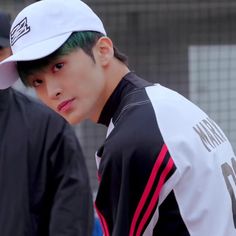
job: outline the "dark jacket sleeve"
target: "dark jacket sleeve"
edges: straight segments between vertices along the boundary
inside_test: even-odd
[[[93,208],[93,204],[88,172],[83,154],[78,140],[73,129],[63,118],[59,117],[55,112],[42,111],[48,115],[42,115],[38,112],[34,111],[34,107],[31,106],[29,116],[37,116],[35,124],[30,126],[30,133],[36,135],[32,135],[29,141],[33,145],[29,145],[33,150],[29,151],[32,153],[30,162],[31,170],[31,175],[30,180],[33,191],[32,202],[32,207],[38,230],[38,235],[61,236],[91,236],[94,215]]]
[[[55,193],[53,201],[50,219],[50,236],[82,236],[91,235],[93,219],[93,207],[88,174],[82,152],[79,144],[69,125],[65,124],[62,131],[51,145],[49,152],[50,153],[51,165],[52,186],[54,189]]]
[[[0,156],[6,161],[1,163],[5,171],[1,171],[1,176],[4,182],[5,192],[1,191],[0,197],[7,199],[7,201],[1,201],[1,205],[0,224],[1,226],[0,235],[16,235],[20,236],[24,235],[39,236],[91,236],[94,215],[93,214],[93,205],[88,173],[84,157],[78,140],[72,127],[61,117],[50,109],[38,102],[29,98],[14,90],[10,90],[8,94],[9,104],[6,111],[1,113],[1,123],[5,124],[4,131],[1,135],[2,140],[0,147]],[[14,209],[14,213],[11,213],[10,208]]]

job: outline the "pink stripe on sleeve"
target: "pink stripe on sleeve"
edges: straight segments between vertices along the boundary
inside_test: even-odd
[[[164,144],[159,154],[155,163],[148,181],[144,191],[134,214],[133,221],[132,219],[131,227],[129,235],[132,236],[133,236],[136,224],[139,216],[142,210],[145,203],[150,192],[154,182],[157,174],[162,163],[167,152],[167,146]]]
[[[165,182],[165,180],[167,176],[171,170],[174,164],[173,161],[172,157],[168,162],[167,165],[163,171],[160,177],[160,179],[158,183],[157,189],[156,189],[154,194],[148,207],[138,227],[137,233],[136,236],[140,236],[145,224],[146,224],[147,221],[157,202],[159,198],[160,192]]]
[[[101,213],[96,206],[96,204],[94,204],[97,214],[102,224],[101,223],[104,235],[105,236],[110,236],[108,227],[107,223],[105,219]]]

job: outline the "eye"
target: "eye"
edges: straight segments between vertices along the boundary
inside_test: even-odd
[[[53,72],[56,72],[60,70],[64,65],[64,63],[58,63],[54,65],[53,68]]]
[[[32,87],[36,87],[40,86],[43,82],[43,81],[39,79],[36,79],[32,81],[31,84]]]

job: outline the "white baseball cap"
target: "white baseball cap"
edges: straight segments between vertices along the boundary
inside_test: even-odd
[[[10,87],[19,77],[16,67],[16,61],[29,61],[39,59],[49,55],[55,51],[68,39],[72,32],[81,31],[95,31],[107,35],[102,22],[97,15],[93,12],[91,8],[83,2],[79,0],[43,0],[32,4],[23,9],[16,17],[11,27],[10,36],[10,43],[12,51],[12,55],[0,63],[0,89],[4,89]]]

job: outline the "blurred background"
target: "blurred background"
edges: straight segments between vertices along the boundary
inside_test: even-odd
[[[130,68],[140,76],[152,82],[159,83],[175,90],[182,94],[198,105],[212,117],[222,128],[236,150],[236,33],[235,29],[236,17],[236,0],[230,0],[107,0],[85,0],[103,20],[107,32],[119,49],[128,55]],[[94,154],[105,138],[106,128],[100,125],[91,124],[88,120],[74,127],[77,135],[80,140],[87,161],[92,187],[95,194],[97,190],[97,178]],[[0,0],[0,9],[9,12],[13,19],[19,11],[27,5],[36,1],[30,0]],[[33,92],[17,82],[14,86],[21,91],[35,97]],[[42,27],[47,24],[43,22]]]

